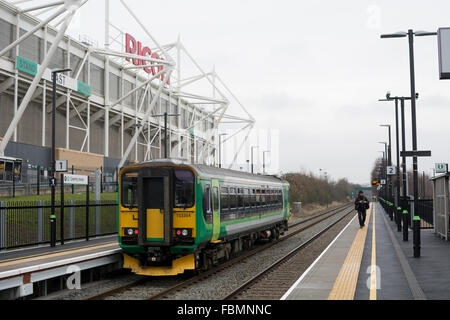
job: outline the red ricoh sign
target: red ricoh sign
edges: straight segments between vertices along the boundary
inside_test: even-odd
[[[125,47],[126,53],[139,55],[142,56],[149,56],[154,59],[164,60],[164,58],[159,56],[156,52],[152,52],[148,46],[143,46],[141,42],[136,40],[131,34],[125,33]],[[146,73],[154,75],[161,71],[164,68],[161,66],[151,66],[154,64],[159,64],[151,61],[149,67],[142,68]],[[136,59],[131,59],[132,63],[137,66],[142,66],[147,65],[147,61]],[[164,74],[162,74],[158,77],[164,82]],[[130,61],[130,58],[124,58],[128,61]],[[170,81],[167,82],[169,85]]]

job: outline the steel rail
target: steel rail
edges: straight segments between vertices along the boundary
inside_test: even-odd
[[[194,283],[204,280],[212,275],[217,273],[262,251],[267,249],[308,229],[329,218],[351,206],[351,204],[347,204],[341,207],[332,209],[310,219],[304,220],[294,225],[295,226],[301,225],[316,218],[320,217],[326,214],[333,213],[332,215],[320,219],[304,227],[294,231],[276,241],[271,242],[267,244],[245,253],[240,255],[233,259],[221,264],[216,267],[189,279],[149,297],[148,300],[155,300],[167,297],[169,295],[175,292],[180,291],[185,288]]]
[[[251,286],[260,281],[263,277],[277,269],[280,266],[295,256],[304,249],[311,243],[322,235],[353,212],[353,210],[351,210],[341,218],[327,226],[311,237],[306,241],[302,243],[293,249],[277,261],[273,263],[240,286],[224,297],[222,300],[230,300],[236,298],[251,287]]]
[[[319,223],[329,218],[331,216],[327,216],[304,227],[294,231],[280,238],[279,240],[268,243],[243,253],[236,257],[206,271],[194,276],[171,287],[147,298],[149,300],[154,300],[162,298],[169,294],[180,290],[188,286],[193,283],[203,280],[212,275],[258,253],[271,247],[301,232],[306,230]],[[87,298],[84,300],[100,300],[105,298],[127,290],[133,287],[141,285],[148,281],[151,278],[148,277],[132,281],[126,284]],[[290,222],[289,227],[297,227],[316,219],[322,217],[331,213],[335,214],[350,207],[352,203],[349,203],[319,213],[306,219],[299,221]]]

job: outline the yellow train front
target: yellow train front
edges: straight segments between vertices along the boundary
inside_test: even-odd
[[[289,196],[289,184],[277,177],[250,174],[243,172],[201,165],[191,165],[181,160],[165,159],[145,162],[125,167],[119,173],[119,244],[122,248],[124,259],[124,268],[128,268],[138,274],[157,276],[180,274],[188,270],[205,270],[236,253],[262,239],[277,239],[282,232],[287,229],[287,221],[290,215]]]

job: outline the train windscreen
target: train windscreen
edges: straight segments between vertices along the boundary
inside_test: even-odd
[[[186,208],[194,206],[194,176],[193,171],[180,169],[174,170],[175,190],[175,207],[181,207]]]
[[[122,205],[123,207],[132,208],[137,208],[138,206],[137,187],[137,173],[125,173],[122,177],[121,199]]]

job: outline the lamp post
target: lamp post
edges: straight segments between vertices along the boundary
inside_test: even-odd
[[[388,145],[387,162],[387,166],[392,166],[391,149],[391,125],[389,124],[385,124],[383,125],[379,125],[382,127],[388,127],[388,136],[389,140]],[[392,178],[388,177],[388,175],[387,174],[387,178],[389,178],[388,190],[388,194],[389,198],[392,198]]]
[[[50,227],[50,246],[55,248],[56,242],[56,225],[55,202],[55,194],[56,180],[55,176],[56,164],[55,156],[56,144],[56,95],[57,75],[60,73],[71,71],[71,69],[56,69],[51,71],[52,77],[52,138],[51,161],[51,165],[52,167],[50,180],[51,194],[51,204]]]
[[[165,146],[164,151],[164,158],[168,159],[167,152],[168,148],[167,137],[167,128],[168,124],[167,123],[168,117],[175,116],[180,116],[180,114],[169,114],[166,112],[162,113],[164,114],[154,115],[151,116],[155,117],[164,117],[164,142]]]
[[[388,160],[387,162],[388,157],[387,144],[386,142],[379,142],[380,144],[384,144],[385,148],[385,150],[383,154],[383,171],[382,175],[385,180],[386,184],[384,190],[384,197],[387,198],[388,196],[388,192],[387,188],[388,184],[387,170]]]
[[[254,172],[254,168],[253,155],[253,149],[258,148],[260,147],[258,146],[252,146],[251,149],[251,171],[252,175]]]
[[[226,136],[227,134],[228,133],[223,133],[218,135],[219,137],[219,143],[218,147],[219,147],[218,149],[219,153],[218,158],[219,156],[219,168],[221,168],[221,138],[222,136]]]
[[[438,34],[435,32],[418,31],[414,32],[411,28],[407,32],[399,32],[392,34],[385,34],[381,35],[381,38],[391,38],[408,37],[410,70],[410,89],[412,125],[412,145],[413,151],[417,151],[417,136],[416,113],[416,100],[415,77],[414,54],[414,36],[433,36]],[[418,214],[418,161],[417,156],[413,156],[413,170],[414,214]],[[414,257],[420,257],[420,229],[418,232],[414,232]]]
[[[267,151],[263,151],[263,174],[265,174],[265,153],[269,153],[271,151],[269,150],[265,150]]]

